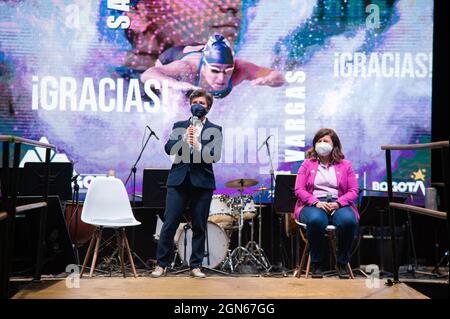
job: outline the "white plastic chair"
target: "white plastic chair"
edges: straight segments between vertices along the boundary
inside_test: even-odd
[[[137,277],[136,271],[130,247],[125,232],[125,227],[141,225],[141,223],[134,218],[127,192],[122,181],[112,176],[107,177],[98,177],[91,182],[86,196],[81,215],[81,220],[86,223],[97,227],[91,239],[83,264],[80,275],[82,277],[95,241],[95,248],[90,271],[90,277],[92,277],[94,270],[102,237],[103,228],[114,228],[117,238],[117,248],[120,254],[120,259],[123,275],[125,278],[124,253],[125,248],[133,271],[134,277]]]
[[[301,276],[306,256],[308,255],[307,266],[306,265],[305,278],[307,279],[309,275],[311,262],[311,258],[309,248],[309,242],[304,231],[306,231],[307,225],[296,220],[295,219],[295,223],[300,226],[300,235],[305,243],[305,247],[304,247],[300,263],[296,268],[294,273],[294,277],[301,278]],[[333,225],[326,225],[326,231],[328,235],[333,256],[336,261],[336,227]],[[349,273],[351,279],[355,279],[350,263],[347,264],[347,269]]]

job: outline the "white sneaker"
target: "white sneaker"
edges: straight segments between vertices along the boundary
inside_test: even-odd
[[[157,278],[163,276],[167,275],[166,274],[166,268],[160,267],[162,266],[157,266],[153,272],[151,274],[152,277]]]
[[[202,272],[200,268],[195,268],[190,271],[190,275],[193,277],[200,278],[206,278],[206,275]]]

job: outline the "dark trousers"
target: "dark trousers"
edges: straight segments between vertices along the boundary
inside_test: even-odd
[[[336,226],[337,248],[337,261],[339,264],[346,265],[349,261],[353,241],[358,231],[358,222],[352,208],[347,205],[336,210],[332,217],[332,224]],[[310,254],[312,262],[322,262],[322,257],[323,247],[326,230],[326,227],[329,223],[329,215],[323,210],[314,206],[306,206],[301,210],[300,221],[306,225],[306,232],[308,240],[310,244]]]
[[[190,201],[191,212],[192,216],[192,231],[193,235],[192,242],[192,251],[189,262],[190,268],[192,269],[201,267],[205,254],[205,248],[206,230],[213,190],[196,187],[191,184],[188,173],[182,185],[174,187],[167,187],[166,208],[164,215],[164,223],[161,232],[156,255],[158,261],[158,265],[162,267],[167,267],[173,259],[174,237],[186,207],[187,202]]]

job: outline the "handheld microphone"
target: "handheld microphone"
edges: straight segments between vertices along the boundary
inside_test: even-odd
[[[146,125],[146,128],[148,128],[150,132],[150,135],[154,135],[157,140],[159,140],[158,136],[157,136],[153,130],[151,129],[149,125]]]
[[[274,135],[269,135],[265,140],[260,146],[258,149],[258,152],[266,143],[267,145],[267,143],[271,136],[272,136]]]
[[[195,123],[198,122],[199,118],[196,116],[192,116],[191,119],[191,124],[193,127]]]
[[[326,201],[327,203],[331,203],[332,202],[332,198],[333,198],[331,193],[327,193],[326,196]],[[334,209],[333,211],[332,211],[328,214],[329,224],[331,225],[333,221],[331,217],[332,216],[334,215],[335,211]]]
[[[196,116],[192,116],[190,120],[190,125],[195,127],[195,125],[199,120],[200,119]],[[190,150],[191,148],[191,154],[192,152],[192,145],[189,144]]]

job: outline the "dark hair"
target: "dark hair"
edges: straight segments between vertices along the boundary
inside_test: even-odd
[[[213,97],[210,93],[203,89],[198,89],[194,91],[189,95],[189,101],[191,105],[192,103],[192,101],[196,98],[204,96],[206,99],[208,108],[211,108],[213,103]]]
[[[308,159],[317,160],[319,156],[315,150],[315,145],[319,139],[327,135],[330,136],[333,143],[333,149],[331,153],[331,160],[334,162],[339,162],[345,158],[342,150],[342,146],[339,138],[337,134],[333,129],[327,128],[321,128],[315,135],[312,142],[312,147],[307,150],[306,154]]]

